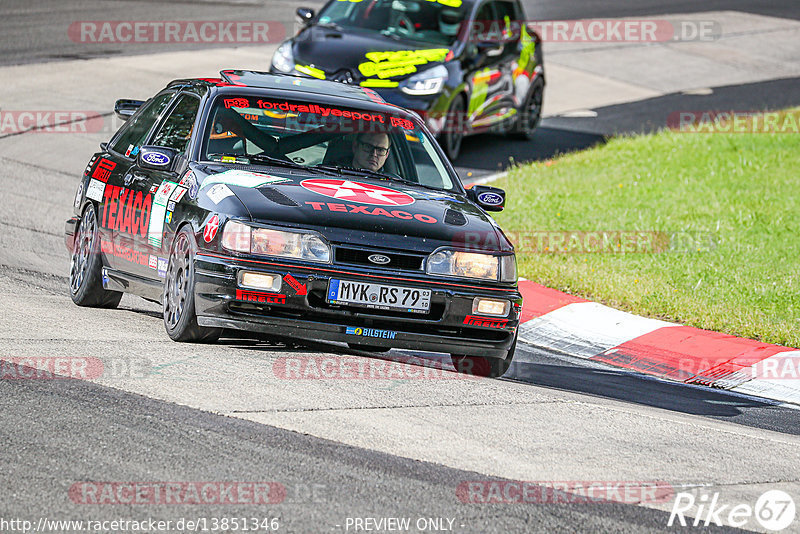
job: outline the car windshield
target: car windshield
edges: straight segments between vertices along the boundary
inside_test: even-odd
[[[318,23],[340,28],[346,30],[359,29],[377,31],[386,36],[397,37],[434,44],[451,46],[455,41],[466,15],[466,7],[461,0],[341,0],[332,2],[319,14]]]
[[[435,147],[434,142],[415,122],[395,114],[328,105],[314,102],[250,96],[218,96],[213,105],[210,123],[203,140],[201,160],[305,168],[310,172],[342,175],[369,176],[443,190],[458,190],[454,179]]]

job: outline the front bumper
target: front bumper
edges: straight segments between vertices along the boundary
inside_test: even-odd
[[[333,266],[301,267],[266,261],[260,261],[200,252],[195,259],[195,305],[199,326],[238,329],[302,339],[352,343],[387,348],[396,348],[462,354],[504,359],[513,345],[523,298],[516,288],[491,288],[426,279],[419,275],[398,274],[394,276],[381,276],[356,268],[341,269]],[[328,304],[325,299],[330,278],[377,283],[432,290],[431,309],[426,315]],[[238,271],[245,270],[279,275],[283,278],[280,293],[273,293],[237,287]],[[476,318],[471,311],[474,297],[506,299],[512,303],[508,318]],[[285,281],[294,278],[291,285]]]

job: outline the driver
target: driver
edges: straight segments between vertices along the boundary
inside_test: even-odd
[[[375,133],[362,133],[357,135],[353,142],[352,147],[353,154],[352,167],[358,169],[364,169],[375,172],[381,171],[387,159],[391,143],[389,135],[384,132],[377,132]]]
[[[463,18],[459,11],[443,9],[440,13],[439,24],[439,30],[444,36],[454,37],[458,35],[462,18]]]

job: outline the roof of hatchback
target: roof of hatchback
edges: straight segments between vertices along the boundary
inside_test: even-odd
[[[303,77],[246,70],[224,70],[219,73],[229,85],[274,89],[299,89],[305,92],[322,95],[337,96],[380,103],[385,103],[384,99],[373,90],[368,88],[336,82]]]

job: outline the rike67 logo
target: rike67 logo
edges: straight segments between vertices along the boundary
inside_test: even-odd
[[[749,503],[732,503],[721,501],[719,492],[709,493],[680,492],[676,494],[667,525],[671,527],[677,523],[684,527],[690,524],[695,527],[712,525],[745,528],[759,527],[772,531],[782,531],[794,522],[796,514],[795,502],[789,494],[780,490],[769,490],[762,494],[751,507]]]

